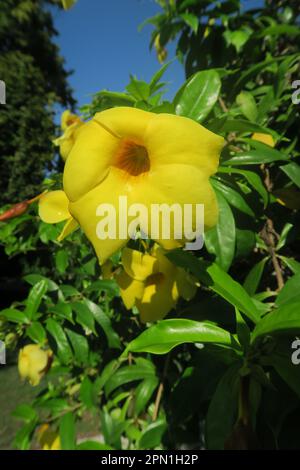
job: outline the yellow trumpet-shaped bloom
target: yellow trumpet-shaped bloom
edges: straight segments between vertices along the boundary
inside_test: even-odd
[[[122,272],[116,275],[116,279],[119,286],[122,299],[127,309],[131,309],[134,305],[138,308],[142,322],[149,322],[158,320],[164,318],[171,309],[175,307],[180,296],[188,300],[194,296],[197,288],[194,280],[182,268],[178,268],[169,261],[164,254],[163,249],[156,245],[150,254],[144,254],[138,251],[127,248],[123,248],[122,259],[123,268]]]
[[[76,122],[69,127],[79,126],[72,134],[73,141],[68,151],[63,180],[64,190],[55,195],[48,193],[40,200],[40,216],[45,222],[54,223],[54,211],[58,222],[64,212],[67,225],[61,237],[75,228],[78,222],[93,245],[101,265],[114,253],[126,245],[128,240],[120,237],[100,239],[97,234],[97,225],[100,219],[96,214],[99,205],[108,204],[116,209],[116,234],[120,233],[119,202],[121,196],[126,196],[129,206],[136,203],[143,204],[150,215],[152,204],[167,205],[177,204],[182,208],[186,205],[204,204],[205,228],[210,228],[217,223],[218,211],[215,195],[209,180],[210,176],[216,172],[223,139],[192,120],[187,118],[168,114],[156,114],[135,108],[117,107],[96,114],[92,120],[84,124]],[[171,222],[170,239],[164,240],[162,236],[152,237],[166,249],[182,246],[186,240],[177,240],[175,222]],[[151,233],[151,229],[143,216],[139,215],[139,226],[144,233]],[[59,214],[57,203],[59,197],[62,205],[62,210]],[[193,231],[197,230],[196,223],[193,219]]]
[[[31,385],[35,386],[39,384],[41,379],[44,375],[51,364],[51,360],[52,354],[50,350],[45,351],[35,344],[29,344],[20,350],[18,360],[18,365],[19,373],[22,379],[28,379]]]
[[[42,450],[61,450],[61,444],[59,435],[50,428],[49,424],[44,424],[39,427],[39,428],[37,432],[37,437]]]

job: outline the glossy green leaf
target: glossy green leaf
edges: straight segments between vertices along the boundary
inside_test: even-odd
[[[163,419],[158,419],[158,420],[148,425],[144,431],[143,431],[138,444],[139,449],[151,449],[157,446],[161,443],[162,437],[167,428],[167,422]]]
[[[175,97],[174,102],[176,110],[176,114],[188,117],[201,123],[208,115],[214,106],[218,98],[220,92],[221,84],[220,78],[218,74],[215,70],[199,71],[189,79]]]
[[[241,366],[239,363],[235,363],[228,369],[219,382],[215,392],[209,405],[205,423],[205,433],[206,443],[208,450],[223,450],[226,438],[229,436],[234,424],[237,414],[237,387],[238,371]]]
[[[49,318],[46,323],[47,330],[54,339],[56,343],[57,347],[57,351],[58,355],[64,364],[69,363],[72,358],[72,352],[65,333],[61,325],[54,320]]]
[[[294,334],[300,334],[300,317],[299,313],[300,305],[300,300],[289,301],[283,304],[278,308],[267,314],[256,326],[252,334],[252,343],[259,337],[264,335],[281,334],[285,334],[289,333]]]
[[[38,343],[42,343],[45,341],[46,337],[46,332],[43,326],[40,322],[33,322],[26,330],[26,334],[34,341]]]
[[[216,193],[219,209],[219,218],[216,226],[205,233],[205,245],[208,252],[216,256],[216,261],[224,270],[228,270],[234,258],[236,240],[235,221],[233,215],[227,200],[223,196],[219,189]]]
[[[100,306],[89,300],[85,298],[85,302],[94,317],[96,322],[100,325],[104,332],[107,338],[109,347],[114,348],[120,348],[120,340],[118,335],[112,327],[111,322],[109,318],[103,311]]]
[[[219,344],[239,350],[238,344],[230,333],[223,329],[207,322],[198,322],[190,320],[180,319],[172,319],[168,320],[163,320],[147,329],[136,338],[129,343],[125,352],[149,352],[155,354],[165,354],[177,346],[184,343],[212,343]]]
[[[29,323],[29,320],[26,315],[22,312],[14,308],[8,308],[0,311],[0,316],[2,316],[8,320],[14,323],[27,324]]]
[[[280,168],[290,179],[294,183],[300,188],[300,167],[297,163],[293,162],[292,162],[288,164],[280,167]]]
[[[262,277],[262,276],[267,259],[268,258],[264,258],[261,260],[252,267],[247,276],[244,282],[243,286],[250,296],[253,296],[256,292]]]
[[[48,285],[46,280],[41,280],[36,284],[34,285],[30,291],[30,292],[26,301],[25,315],[30,319],[31,319],[35,318],[36,314],[41,302],[43,297],[47,291]]]

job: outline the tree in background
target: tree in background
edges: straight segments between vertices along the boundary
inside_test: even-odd
[[[1,191],[0,204],[15,202],[30,197],[38,192],[46,171],[53,169],[53,147],[51,140],[55,133],[55,126],[53,120],[53,109],[55,105],[72,106],[74,102],[67,81],[68,74],[64,68],[63,60],[59,54],[58,48],[53,42],[53,37],[57,34],[53,26],[52,16],[47,6],[56,3],[48,0],[5,0],[1,5],[0,28],[0,78],[6,83],[6,105],[1,105],[0,114],[0,171]]]

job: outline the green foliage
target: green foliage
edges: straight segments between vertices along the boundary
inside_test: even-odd
[[[140,325],[135,310],[127,311],[121,301],[115,280],[103,278],[91,247],[79,229],[63,243],[55,241],[60,229],[39,222],[33,211],[0,225],[0,240],[8,255],[33,251],[39,261],[31,271],[23,265],[24,279],[31,287],[26,297],[15,301],[1,312],[0,338],[12,349],[30,342],[49,345],[54,354],[52,366],[43,383],[43,389],[32,403],[17,408],[14,415],[24,423],[15,439],[15,447],[29,448],[39,425],[47,421],[60,434],[62,449],[148,449],[194,447],[213,449],[272,449],[299,448],[293,437],[292,417],[300,413],[299,392],[299,367],[292,362],[300,332],[300,298],[298,289],[300,272],[299,231],[300,225],[299,210],[275,195],[277,190],[299,191],[299,109],[291,102],[291,81],[297,76],[299,55],[299,7],[297,2],[269,2],[262,9],[240,13],[240,1],[211,2],[196,0],[180,0],[176,2],[161,2],[162,13],[151,20],[164,45],[178,34],[177,56],[185,61],[188,78],[171,102],[164,99],[163,67],[148,83],[131,76],[126,92],[100,91],[82,110],[87,117],[110,107],[124,105],[156,112],[176,113],[194,119],[225,138],[219,169],[211,180],[218,198],[220,214],[217,226],[205,234],[205,248],[195,254],[178,249],[168,253],[169,260],[191,273],[199,283],[197,294],[192,301],[179,303],[167,318],[152,325]],[[97,418],[93,438],[78,444],[79,426],[88,414]],[[276,149],[250,137],[255,133],[269,134],[276,142]],[[120,267],[119,255],[112,257],[114,270]],[[39,257],[44,250],[47,257]]]

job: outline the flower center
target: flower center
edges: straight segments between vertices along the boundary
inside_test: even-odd
[[[150,161],[147,149],[143,146],[129,139],[125,139],[121,141],[118,151],[115,156],[115,166],[121,169],[127,173],[133,176],[137,176],[150,170]]]

